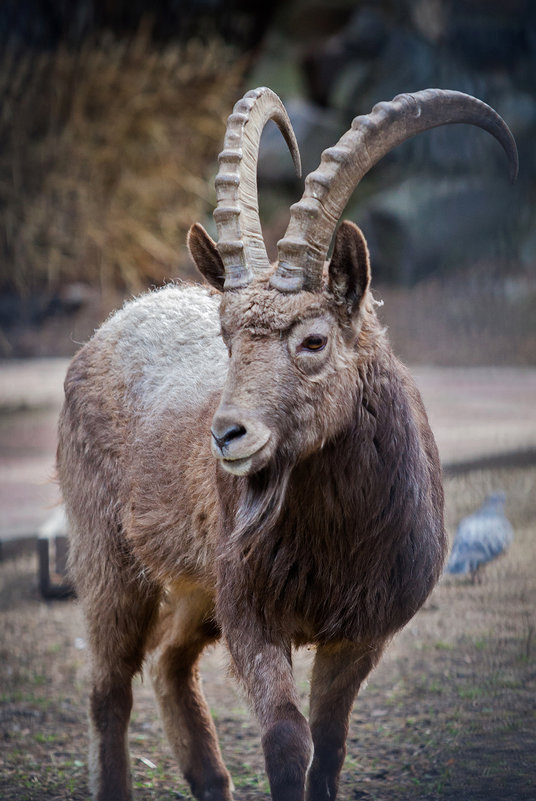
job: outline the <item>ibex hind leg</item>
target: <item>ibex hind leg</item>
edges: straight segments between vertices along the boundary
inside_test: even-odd
[[[132,794],[127,734],[132,704],[132,678],[142,665],[147,636],[157,617],[159,601],[158,590],[134,578],[130,569],[128,578],[114,569],[109,561],[103,571],[101,584],[88,582],[92,587],[91,593],[84,594],[84,582],[79,582],[79,595],[85,613],[90,657],[90,674],[89,725],[90,729],[89,774],[91,796],[96,801],[130,801]],[[116,573],[112,579],[110,572]]]
[[[190,785],[193,795],[201,801],[231,801],[232,782],[222,760],[214,724],[201,687],[198,666],[198,660],[205,646],[219,637],[219,630],[213,621],[213,599],[203,590],[186,592],[169,596],[169,603],[163,608],[152,647],[151,662],[151,674],[166,734],[183,774]]]

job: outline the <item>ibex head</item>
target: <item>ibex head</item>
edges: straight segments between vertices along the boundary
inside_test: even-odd
[[[279,98],[265,87],[247,93],[230,115],[216,183],[218,205],[214,213],[219,239],[216,244],[199,224],[191,227],[188,245],[196,264],[209,283],[224,293],[221,305],[222,335],[230,353],[229,371],[219,407],[212,422],[212,450],[226,470],[237,475],[255,474],[278,455],[286,462],[298,461],[321,447],[325,441],[344,429],[354,411],[358,383],[355,377],[382,337],[369,292],[370,272],[367,245],[361,232],[353,223],[343,222],[338,228],[329,265],[325,264],[334,229],[353,191],[366,172],[394,147],[417,133],[445,124],[470,123],[486,129],[501,143],[509,159],[512,180],[517,174],[517,149],[509,129],[497,113],[481,101],[459,92],[433,89],[396,97],[392,102],[377,104],[369,115],[357,117],[336,145],[323,152],[319,168],[306,178],[303,198],[291,207],[291,217],[285,236],[278,242],[278,261],[271,266],[265,251],[258,210],[256,172],[260,136],[268,119],[275,120],[287,142],[299,174],[300,168],[299,151],[288,116]]]

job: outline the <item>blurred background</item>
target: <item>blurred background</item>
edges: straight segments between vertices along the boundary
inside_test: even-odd
[[[536,3],[523,0],[101,0],[0,0],[0,688],[0,797],[6,801],[83,801],[87,798],[85,641],[80,611],[74,600],[52,601],[65,592],[65,539],[52,524],[60,493],[53,479],[57,420],[68,359],[123,299],[176,278],[198,279],[185,245],[189,225],[200,220],[213,235],[214,179],[227,117],[247,89],[266,84],[279,94],[288,109],[300,145],[305,175],[318,166],[322,149],[334,144],[356,115],[368,113],[376,102],[428,87],[459,89],[490,103],[510,125],[520,150],[520,176],[512,187],[503,150],[486,132],[467,126],[450,126],[423,134],[395,150],[364,178],[343,215],[362,226],[371,248],[374,290],[395,351],[411,366],[427,408],[444,466],[447,528],[452,541],[460,521],[475,514],[488,494],[503,491],[514,538],[505,555],[486,566],[473,584],[469,576],[445,576],[427,604],[391,646],[354,709],[340,801],[533,801],[536,797],[536,491]],[[218,648],[201,664],[209,699],[239,801],[269,798],[256,725],[225,675],[225,658]],[[137,684],[130,740],[136,801],[192,799],[166,747],[147,680]],[[279,131],[269,122],[260,147],[259,182],[261,217],[270,256],[303,189]],[[296,660],[298,687],[306,709],[308,653]],[[503,518],[475,526],[485,536],[509,529]]]
[[[485,132],[465,126],[447,127],[422,135],[397,149],[368,175],[353,196],[345,215],[363,227],[372,251],[374,288],[385,301],[385,315],[397,353],[415,363],[446,365],[533,365],[536,355],[536,152],[536,6],[528,0],[389,0],[378,2],[339,0],[248,2],[241,0],[78,0],[51,3],[46,0],[4,0],[0,6],[0,358],[71,355],[105,316],[127,296],[176,277],[196,278],[184,244],[190,224],[201,220],[212,233],[213,181],[227,117],[235,101],[249,88],[267,84],[281,96],[289,111],[301,148],[305,174],[317,167],[322,149],[335,143],[354,117],[401,92],[434,86],[468,91],[494,106],[511,127],[520,151],[520,178],[513,188],[508,182],[506,161],[498,144]],[[296,179],[282,138],[271,122],[265,131],[259,166],[261,213],[270,254],[286,227],[289,205],[301,196],[303,183]]]

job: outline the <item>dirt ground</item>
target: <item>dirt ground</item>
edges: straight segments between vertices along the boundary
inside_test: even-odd
[[[507,513],[515,528],[515,540],[508,554],[487,567],[481,584],[473,585],[465,579],[444,578],[422,611],[394,641],[358,699],[352,717],[347,756],[340,788],[340,800],[454,801],[535,801],[536,787],[536,468],[511,468],[498,471],[482,470],[446,481],[448,523],[451,534],[459,518],[477,506],[489,490],[501,488],[507,493]],[[23,556],[0,563],[0,607],[3,631],[0,649],[0,684],[3,701],[0,710],[0,798],[9,801],[46,801],[87,798],[86,676],[83,626],[76,601],[45,602],[38,595],[35,557]],[[224,650],[217,646],[203,657],[202,668],[206,693],[217,724],[224,757],[233,777],[238,801],[269,797],[257,728],[240,693],[228,675]],[[191,797],[171,758],[154,705],[149,681],[141,678],[136,683],[130,742],[136,801],[181,799]],[[307,706],[308,674],[312,653],[306,651],[296,654],[295,670],[305,710]]]

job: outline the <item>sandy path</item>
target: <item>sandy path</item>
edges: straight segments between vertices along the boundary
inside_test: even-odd
[[[53,475],[57,417],[62,398],[62,385],[68,361],[64,359],[0,362],[0,537],[31,535],[46,517],[49,508],[57,502],[58,492],[52,480]],[[442,459],[445,464],[536,447],[536,369],[498,368],[456,369],[419,367],[413,371],[423,395],[438,443]]]

